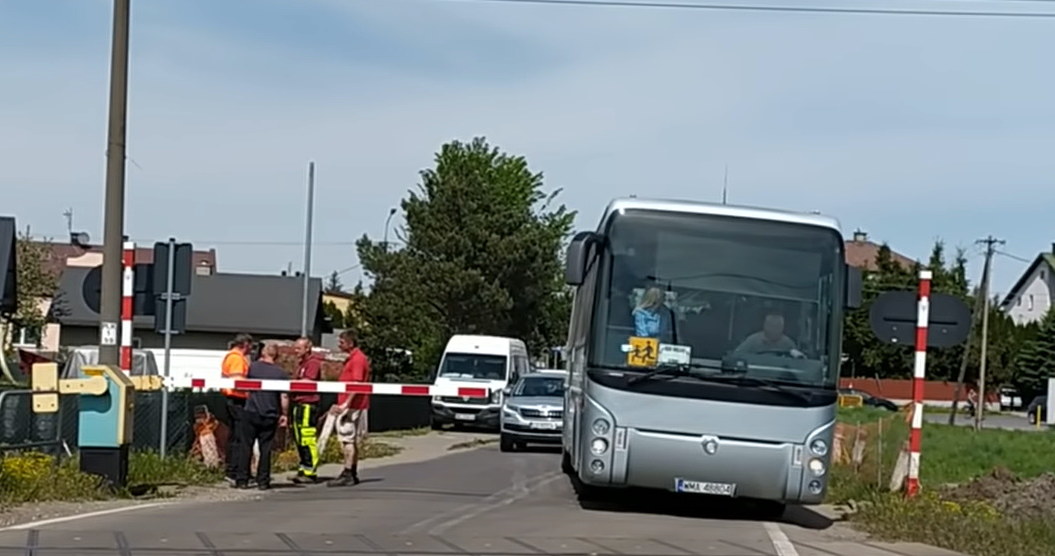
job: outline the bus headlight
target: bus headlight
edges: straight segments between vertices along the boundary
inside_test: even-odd
[[[815,454],[819,456],[825,456],[828,452],[828,447],[827,443],[823,440],[818,438],[813,440],[810,444],[810,450]]]
[[[821,476],[825,474],[826,470],[824,462],[820,459],[814,458],[809,461],[808,466],[809,470],[816,476]]]
[[[594,420],[592,424],[592,430],[595,434],[599,436],[603,436],[607,434],[610,429],[610,425],[606,419],[600,418]]]
[[[605,439],[601,438],[595,438],[591,443],[591,451],[596,455],[601,455],[605,453],[608,449],[608,443]]]

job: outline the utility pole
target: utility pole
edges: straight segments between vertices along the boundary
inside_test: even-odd
[[[952,406],[952,410],[949,415],[948,422],[948,426],[954,426],[958,410],[958,401],[962,390],[968,365],[976,319],[972,319],[971,330],[967,337],[957,379]],[[983,310],[985,302],[987,297],[980,286],[976,297],[973,315],[979,315]],[[987,285],[990,268],[988,264],[984,264],[981,282]]]
[[[121,320],[122,263],[124,232],[124,221],[127,99],[130,0],[114,0],[110,81],[108,136],[106,154],[107,158],[104,215],[103,258],[101,273],[100,328],[99,365],[117,365],[119,361],[119,324]]]
[[[986,392],[987,342],[989,308],[990,304],[989,293],[992,260],[996,245],[1002,245],[1006,242],[989,236],[975,243],[986,245],[982,289],[983,302],[982,317],[982,328],[980,348],[980,363],[978,387],[978,400],[976,408],[974,425],[976,430],[981,430],[985,406]]]
[[[312,244],[313,211],[314,203],[314,183],[315,167],[314,162],[309,162],[308,187],[308,199],[306,221],[306,233],[304,251],[304,270],[302,278],[302,312],[301,335],[307,337],[309,329],[308,317],[309,313],[309,292]]]

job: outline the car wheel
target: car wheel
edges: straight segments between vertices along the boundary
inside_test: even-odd
[[[512,452],[516,450],[517,444],[510,438],[504,434],[500,436],[500,451],[505,452]]]

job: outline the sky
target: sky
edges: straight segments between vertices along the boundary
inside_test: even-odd
[[[1055,19],[921,17],[536,5],[440,0],[132,0],[125,233],[143,246],[173,236],[200,249],[217,248],[219,271],[272,273],[302,268],[308,162],[316,162],[313,275],[339,270],[346,286],[361,279],[353,242],[364,234],[382,239],[389,210],[408,194],[443,142],[482,136],[505,151],[524,155],[568,207],[578,212],[577,229],[594,228],[608,199],[624,195],[718,201],[727,167],[730,203],[824,212],[839,219],[847,237],[857,228],[913,258],[925,258],[936,239],[968,249],[972,276],[980,274],[983,253],[975,241],[990,234],[1006,241],[994,263],[994,291],[1006,291],[1032,258],[1055,243],[1055,156],[1055,77],[1046,58],[1055,48]],[[73,209],[73,227],[101,240],[112,2],[108,0],[0,0],[0,213],[13,215],[34,234],[64,240],[67,235],[66,209]],[[899,8],[1055,11],[1055,4],[952,0],[860,2],[851,5]],[[790,0],[782,4],[849,6],[851,0]],[[402,223],[397,213],[389,237]]]

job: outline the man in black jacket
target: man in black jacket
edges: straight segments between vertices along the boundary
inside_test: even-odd
[[[259,489],[264,490],[270,488],[271,454],[273,441],[278,427],[287,427],[287,417],[289,406],[289,399],[287,393],[272,391],[252,391],[246,403],[239,433],[244,446],[253,446],[254,441],[259,443],[259,455],[256,482]],[[250,365],[247,378],[263,380],[289,380],[288,374],[274,363],[279,353],[275,343],[266,343],[261,350],[259,358]],[[236,474],[235,488],[247,488],[251,464],[252,450],[243,450]]]

